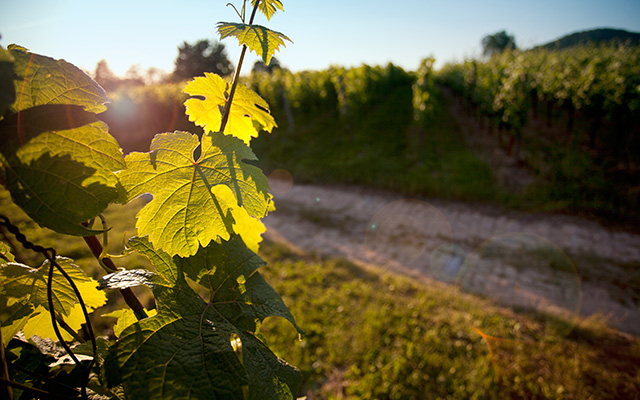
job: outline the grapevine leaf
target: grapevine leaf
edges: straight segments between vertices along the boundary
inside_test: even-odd
[[[196,135],[185,132],[158,134],[152,142],[150,153],[131,153],[126,158],[127,168],[118,175],[130,200],[144,193],[150,193],[155,197],[137,215],[138,235],[147,235],[155,247],[162,249],[171,255],[188,256],[195,254],[200,246],[206,247],[210,241],[219,238],[227,240],[233,230],[234,215],[247,213],[254,218],[261,218],[267,213],[271,197],[267,180],[258,168],[241,160],[256,160],[253,152],[238,139],[215,132],[204,135],[201,145]],[[253,229],[254,225],[236,225],[236,229]],[[200,156],[196,160],[194,153],[200,144]],[[239,234],[251,234],[240,230]]]
[[[168,297],[174,297],[176,302],[186,300],[192,308],[166,311],[161,310],[156,316],[141,320],[123,331],[116,345],[112,347],[105,361],[106,380],[109,387],[122,383],[128,396],[132,398],[157,399],[189,398],[200,399],[242,398],[241,387],[248,382],[242,367],[230,344],[229,328],[215,315],[195,293],[179,295],[172,290],[166,290],[164,296],[159,296],[158,300],[168,301]]]
[[[9,106],[14,103],[15,99],[14,75],[13,58],[9,52],[1,47],[0,48],[0,118]]]
[[[103,337],[96,337],[96,360],[99,366],[103,363],[109,347],[111,343],[107,338]],[[92,359],[94,355],[93,348],[91,341],[87,341],[77,345],[72,348],[73,352],[77,355],[81,355],[88,356]],[[70,358],[64,358],[72,362],[73,362]]]
[[[260,220],[251,217],[248,213],[239,211],[234,214],[234,231],[239,233],[240,236],[251,251],[258,253],[259,249],[259,244],[262,240],[262,234],[266,231],[266,227]],[[269,211],[273,210],[272,206],[274,202],[271,202]]]
[[[114,174],[92,168],[73,160],[69,154],[53,156],[45,152],[36,158],[29,159],[35,154],[28,154],[29,146],[23,146],[16,156],[5,159],[0,155],[3,169],[5,184],[11,193],[13,201],[18,205],[40,225],[54,230],[60,233],[81,236],[87,236],[102,232],[84,227],[82,223],[89,220],[102,212],[110,202],[120,198],[117,179]],[[25,158],[26,162],[19,158]]]
[[[239,237],[233,236],[228,242],[218,243],[212,243],[207,247],[202,249],[194,256],[186,259],[174,258],[174,260],[187,276],[208,289],[213,295],[212,302],[217,303],[216,309],[230,321],[236,325],[251,332],[255,331],[255,321],[264,319],[269,316],[280,316],[286,318],[300,331],[295,322],[293,317],[278,294],[264,279],[256,270],[266,263],[247,247]]]
[[[28,297],[35,306],[42,305],[48,310],[47,289],[47,282],[50,262],[46,259],[40,268],[34,268],[18,263],[9,263],[0,268],[0,292],[4,293],[9,297],[21,298]],[[54,268],[52,288],[53,292],[53,305],[57,312],[68,314],[72,306],[77,303],[75,293],[65,278],[58,270]],[[57,257],[56,261],[73,280],[77,284],[85,282],[97,283],[85,275],[81,268],[74,264],[72,259],[62,257]],[[106,298],[102,295],[103,303]]]
[[[76,67],[61,60],[55,60],[27,52],[12,45],[10,52],[15,59],[16,85],[19,89],[15,101],[9,109],[13,114],[7,115],[0,123],[0,164],[6,185],[16,203],[39,224],[62,233],[76,235],[91,235],[99,232],[84,227],[82,223],[96,216],[121,195],[117,177],[112,173],[125,167],[122,152],[114,138],[109,135],[107,126],[93,113],[105,110],[106,97],[101,87]]]
[[[157,251],[147,237],[133,237],[128,240],[128,245],[131,250],[136,251],[149,259],[151,263],[155,268],[157,273],[154,278],[149,280],[164,286],[173,287],[179,279],[179,272],[176,267],[172,257],[164,251]]]
[[[218,29],[221,39],[231,36],[236,37],[241,45],[246,45],[252,51],[253,51],[264,60],[265,64],[269,64],[272,57],[281,45],[286,47],[285,40],[293,43],[287,36],[279,32],[274,31],[260,25],[251,25],[240,23],[218,22]]]
[[[205,99],[191,98],[185,101],[186,110],[189,120],[202,127],[206,131],[215,132],[220,130],[222,114],[230,88],[228,83],[218,75],[205,72],[205,76],[197,77],[188,83],[183,91],[192,96],[202,97]],[[252,137],[257,137],[260,129],[270,132],[277,126],[274,119],[269,112],[269,106],[259,95],[242,84],[237,84],[229,117],[224,133],[238,138],[249,144]]]
[[[117,318],[117,323],[113,327],[114,336],[119,337],[124,329],[138,321],[134,311],[130,309],[120,309],[107,314],[103,314],[102,317]],[[156,315],[157,311],[154,309],[145,311],[149,317]]]
[[[2,260],[3,260],[7,262],[15,262],[15,257],[12,252],[11,247],[7,244],[3,242],[0,241],[0,264],[3,264]]]
[[[33,307],[28,319],[23,321],[24,313],[18,310],[11,316],[2,322],[2,326],[8,326],[19,320],[22,327],[29,327],[28,332],[25,332],[25,336],[29,337],[34,334],[44,337],[54,337],[50,321],[47,293],[47,282],[50,263],[47,259],[40,268],[33,268],[19,263],[8,263],[0,268],[0,294],[11,302],[27,300]],[[56,312],[65,317],[65,321],[71,326],[79,328],[80,324],[84,322],[84,318],[73,289],[65,278],[58,270],[54,268],[52,287],[53,306]],[[102,305],[107,301],[104,293],[97,290],[97,282],[86,276],[80,267],[73,264],[71,259],[58,257],[56,261],[73,280],[76,284],[88,309],[93,309]]]
[[[242,350],[244,365],[250,380],[256,384],[250,387],[249,400],[256,400],[267,399],[292,400],[297,398],[298,389],[302,383],[302,375],[295,369],[281,359],[276,357],[272,357],[268,356],[270,352],[266,345],[259,340],[254,336],[243,332],[239,334],[242,343]]]
[[[56,105],[36,106],[9,116],[0,123],[0,133],[3,142],[0,148],[7,156],[18,151],[20,147],[28,144],[34,148],[30,149],[30,153],[47,152],[51,154],[70,154],[74,160],[95,168],[101,168],[111,171],[121,170],[125,167],[122,152],[116,140],[109,134],[107,125],[99,120],[95,114],[84,111],[82,107],[77,105]]]
[[[19,46],[10,45],[8,49],[14,59],[15,87],[19,89],[16,94],[16,99],[10,109],[14,113],[35,106],[49,104],[72,104],[82,106],[87,112],[100,113],[106,110],[107,96],[103,88],[77,67],[63,60],[56,60],[52,58],[32,53]]]
[[[38,306],[21,329],[26,339],[36,335],[43,338],[49,338],[53,340],[57,340],[57,336],[53,327],[50,314],[43,306]],[[68,314],[64,316],[64,321],[72,330],[77,332],[86,321],[80,304],[75,304],[71,309]],[[60,332],[64,340],[70,340],[74,337],[65,330],[61,330]],[[88,311],[92,311],[95,307],[89,307]]]
[[[6,347],[8,343],[18,332],[24,326],[35,311],[33,305],[30,303],[28,298],[23,298],[19,299],[15,298],[10,298],[0,292],[0,327],[3,344]]]
[[[166,253],[154,250],[144,237],[130,242],[131,246],[154,261],[160,261],[160,265],[155,265],[158,272],[164,279],[157,279],[152,286],[155,294],[159,312],[156,316],[139,321],[123,331],[116,345],[112,347],[105,361],[106,380],[109,387],[123,383],[128,395],[133,398],[182,398],[187,392],[192,399],[242,398],[241,386],[247,383],[246,375],[230,343],[229,328],[221,329],[225,322],[211,312],[206,303],[191,290],[171,259]]]
[[[122,289],[144,285],[152,287],[154,274],[148,270],[142,269],[134,269],[128,270],[120,271],[106,275],[98,280],[99,285],[97,288],[103,290],[108,289]]]
[[[11,363],[12,367],[16,367],[14,371],[16,371],[14,376],[16,381],[23,383],[33,383],[31,376],[18,372],[18,368],[21,367],[23,371],[31,371],[42,376],[49,374],[50,370],[48,365],[55,361],[56,357],[45,350],[41,351],[37,345],[45,341],[41,340],[37,341],[33,340],[26,340],[22,338],[13,338],[7,346],[5,354],[7,358]]]
[[[155,266],[162,278],[153,280],[151,286],[156,297],[159,312],[156,316],[139,321],[123,331],[117,344],[112,347],[105,361],[107,385],[112,386],[123,383],[128,394],[136,398],[177,398],[187,393],[194,399],[242,398],[241,386],[249,384],[250,399],[284,399],[283,393],[297,393],[300,382],[299,372],[278,358],[254,336],[256,319],[261,320],[268,316],[288,313],[281,300],[277,298],[285,311],[279,310],[272,296],[277,294],[264,288],[265,280],[248,281],[259,274],[254,270],[264,263],[246,248],[239,238],[235,237],[224,245],[213,242],[191,259],[169,258],[166,253],[153,249],[144,237],[129,242],[133,248],[161,264]],[[190,288],[185,279],[182,266],[188,270],[187,275],[218,291],[211,293],[211,299],[207,304]],[[249,350],[242,352],[242,364],[230,343],[233,335],[241,338]],[[267,382],[257,382],[257,378],[270,377]],[[243,282],[243,274],[247,274],[247,282]],[[167,273],[167,269],[174,270],[173,274]]]
[[[278,9],[284,11],[283,5],[280,0],[252,0],[252,6],[256,7],[255,6],[256,2],[260,1],[258,8],[267,18],[269,21]]]
[[[106,318],[116,318],[117,320],[116,324],[112,327],[113,331],[115,337],[118,338],[124,329],[129,326],[138,321],[133,310],[129,309],[119,309],[106,314],[102,314],[101,317]]]

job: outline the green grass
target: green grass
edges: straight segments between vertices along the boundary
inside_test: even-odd
[[[305,333],[299,340],[292,327],[282,320],[270,319],[262,326],[269,345],[281,356],[301,369],[305,377],[305,394],[314,399],[428,399],[435,398],[470,399],[537,398],[570,399],[638,398],[640,387],[640,342],[611,332],[595,317],[578,325],[558,318],[521,311],[517,313],[470,295],[460,293],[456,288],[436,283],[426,283],[389,273],[377,267],[360,267],[343,260],[318,260],[295,255],[278,245],[266,244],[261,254],[269,263],[263,273],[285,300]]]
[[[269,318],[261,327],[268,343],[278,355],[300,368],[304,375],[304,394],[310,399],[494,399],[513,398],[592,399],[637,398],[640,391],[640,341],[611,332],[598,317],[576,324],[556,317],[502,308],[476,296],[460,293],[455,287],[437,283],[429,283],[396,275],[377,267],[361,267],[340,259],[320,259],[305,255],[295,255],[279,245],[264,243],[260,254],[269,264],[261,271],[288,305],[305,334],[299,337],[289,323],[279,318]],[[31,241],[46,246],[54,246],[60,255],[71,256],[92,276],[103,274],[80,238],[61,237],[50,231],[39,228],[11,203],[6,192],[0,193],[0,213],[9,216]],[[110,252],[119,252],[123,230],[133,233],[134,213],[143,203],[137,202],[129,205],[112,207],[105,214],[112,225]],[[97,315],[123,306],[117,292],[110,292],[111,305],[98,310]],[[113,321],[93,316],[100,332],[107,335]],[[141,260],[127,258],[115,262],[128,268],[140,267]],[[22,248],[17,254],[26,262],[38,265],[39,261]],[[145,304],[153,304],[149,294],[141,291]]]

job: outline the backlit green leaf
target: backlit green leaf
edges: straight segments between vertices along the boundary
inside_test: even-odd
[[[28,154],[28,158],[22,160],[29,161],[45,152],[52,155],[69,154],[73,160],[94,168],[99,168],[111,171],[121,170],[125,167],[122,152],[116,140],[109,134],[107,125],[98,119],[95,114],[84,111],[80,105],[43,105],[30,108],[19,113],[10,115],[0,123],[0,132],[3,142],[0,148],[7,155],[18,152],[21,147],[28,145],[30,149],[22,150],[22,154]]]
[[[256,7],[255,6],[256,2],[260,1],[258,8],[267,18],[269,21],[278,9],[284,11],[283,5],[280,0],[252,0],[252,6]]]
[[[204,99],[196,98],[190,98],[185,102],[186,110],[189,120],[209,131],[215,132],[220,130],[222,114],[230,88],[228,83],[218,75],[206,73],[204,77],[196,77],[185,86],[184,92],[192,96],[204,97]],[[224,133],[238,138],[249,144],[252,137],[257,137],[260,129],[270,132],[276,125],[275,121],[269,112],[269,106],[259,95],[242,84],[237,84],[229,117]]]
[[[57,104],[72,104],[82,106],[86,112],[100,113],[106,110],[107,97],[105,90],[80,69],[64,60],[56,60],[52,58],[32,53],[18,46],[12,45],[7,48],[14,60],[16,99],[10,110],[16,112],[40,105]]]
[[[106,275],[99,279],[99,284],[98,289],[104,290],[107,289],[122,289],[144,285],[149,286],[153,286],[153,278],[155,274],[145,269],[134,269],[128,270],[120,271]]]
[[[5,243],[0,241],[0,264],[4,264],[6,262],[15,262],[15,257],[12,252],[10,246]]]
[[[187,276],[208,289],[213,295],[212,301],[217,303],[217,310],[233,323],[251,332],[255,331],[255,321],[264,319],[269,316],[280,316],[286,318],[298,329],[292,316],[278,294],[264,279],[256,270],[266,264],[260,257],[250,250],[240,238],[233,236],[229,241],[221,243],[212,243],[205,248],[201,248],[196,255],[185,259],[176,257],[174,260]]]
[[[262,234],[266,232],[266,228],[262,221],[252,217],[247,212],[239,212],[239,209],[238,212],[234,213],[234,219],[233,230],[239,234],[249,249],[256,253],[259,251],[259,245],[262,240]],[[272,212],[273,208],[272,207],[267,210]],[[271,202],[269,206],[273,206],[273,202]]]
[[[40,268],[34,268],[18,263],[8,263],[0,268],[0,292],[9,297],[19,298],[28,297],[35,306],[42,305],[48,310],[47,289],[47,282],[50,263],[46,259]],[[76,296],[68,282],[58,270],[54,269],[52,286],[54,307],[56,311],[66,315],[77,302]],[[72,260],[64,257],[57,257],[56,261],[76,283],[91,282],[97,283],[85,275],[81,268],[74,264]]]
[[[85,228],[82,224],[102,212],[110,202],[119,198],[118,181],[114,174],[86,166],[85,164],[75,161],[68,154],[60,155],[43,154],[33,159],[34,153],[29,153],[29,146],[23,146],[15,156],[5,159],[0,154],[0,160],[3,164],[5,185],[11,193],[13,201],[18,205],[39,224],[61,233],[82,236],[90,235],[101,232]]]
[[[0,173],[15,202],[39,224],[61,233],[76,235],[89,235],[98,233],[81,225],[100,213],[121,195],[117,177],[112,173],[125,167],[122,153],[117,142],[108,133],[108,127],[95,116],[94,112],[104,111],[107,100],[103,89],[79,69],[63,60],[56,60],[30,53],[13,45],[9,50],[15,61],[15,75],[16,99],[0,124]]]
[[[271,197],[267,180],[259,168],[241,160],[255,160],[255,154],[238,139],[215,132],[203,136],[201,146],[197,136],[186,132],[175,132],[157,135],[152,142],[150,153],[131,153],[126,158],[128,169],[119,173],[120,180],[126,191],[128,201],[144,193],[150,193],[155,197],[137,215],[138,235],[148,235],[154,247],[162,249],[171,255],[188,256],[195,254],[200,246],[206,247],[211,240],[228,239],[231,232],[242,233],[241,229],[253,229],[252,225],[233,226],[235,215],[247,213],[254,218],[260,219],[267,213]],[[197,159],[195,153],[200,144],[200,154]]]
[[[57,336],[53,327],[50,314],[43,306],[38,306],[21,329],[26,338],[30,338],[35,335],[44,338],[48,338],[57,341]],[[71,309],[68,314],[63,317],[64,321],[72,330],[77,332],[86,321],[80,304],[75,304]],[[70,340],[74,337],[65,330],[60,330],[61,336],[66,340]],[[89,311],[94,310],[91,307]]]
[[[149,259],[156,269],[156,273],[153,277],[148,279],[149,282],[156,282],[161,285],[170,287],[174,286],[180,277],[180,273],[177,269],[171,255],[164,251],[156,250],[150,242],[148,237],[136,237],[129,238],[128,245],[132,251],[136,251]]]
[[[13,58],[9,52],[0,46],[0,119],[9,106],[15,102],[14,71],[13,62]]]
[[[30,312],[26,320],[24,310],[16,308],[14,313],[2,322],[2,326],[8,326],[18,321],[25,330],[25,336],[29,337],[36,334],[42,337],[48,337],[55,338],[51,325],[47,292],[47,284],[50,261],[46,260],[40,268],[33,268],[19,263],[8,263],[0,268],[0,296],[9,299],[7,304],[11,305],[17,303],[30,305]],[[84,321],[84,317],[73,289],[64,277],[58,270],[54,268],[52,287],[53,306],[56,312],[61,315],[72,328],[79,328]],[[73,280],[76,284],[89,311],[101,306],[107,301],[103,292],[97,290],[97,282],[85,275],[83,271],[68,258],[59,257],[55,260]],[[25,299],[29,303],[24,303]]]
[[[138,320],[133,310],[127,308],[125,309],[117,310],[107,314],[103,314],[102,317],[117,318],[117,322],[112,328],[115,336],[120,338],[121,332],[129,326],[139,321]],[[145,311],[149,317],[156,315],[157,311],[154,309]]]
[[[20,330],[24,326],[35,311],[33,306],[30,302],[28,298],[21,298],[9,297],[0,292],[0,326],[3,345],[6,346],[9,342]]]
[[[269,64],[272,57],[281,45],[286,47],[284,40],[292,42],[287,36],[279,32],[273,31],[260,25],[251,25],[240,23],[218,22],[218,31],[222,39],[231,36],[236,37],[241,45],[246,45],[252,51],[253,51],[264,60],[265,64]]]
[[[249,384],[249,394],[251,399],[280,399],[291,398],[291,393],[297,394],[301,379],[300,372],[278,358],[254,336],[256,322],[273,315],[280,315],[294,321],[277,294],[260,276],[255,270],[264,263],[236,237],[231,242],[220,244],[213,242],[194,257],[186,260],[175,257],[173,261],[164,252],[153,250],[143,237],[130,242],[132,247],[162,264],[155,267],[166,277],[168,268],[178,272],[176,279],[155,279],[151,284],[158,306],[158,314],[131,325],[122,332],[119,341],[111,348],[106,360],[107,382],[109,386],[123,383],[129,395],[136,398],[183,398],[202,399],[243,398],[241,386]],[[210,301],[206,302],[189,287],[182,271],[183,265],[188,274],[209,289]],[[230,343],[234,335],[242,340],[242,363]]]

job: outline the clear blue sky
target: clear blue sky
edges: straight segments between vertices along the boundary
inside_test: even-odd
[[[354,66],[362,64],[379,65],[392,62],[408,70],[415,70],[422,58],[433,54],[438,64],[479,55],[481,37],[504,29],[515,37],[519,47],[528,48],[576,31],[604,27],[619,28],[640,33],[640,0],[482,0],[397,0],[393,1],[337,0],[282,0],[286,12],[278,12],[270,22],[260,15],[255,22],[286,34],[294,41],[275,55],[283,65],[295,71],[306,69],[323,69],[331,65]],[[216,39],[215,23],[219,21],[238,22],[233,8],[225,6],[229,1],[240,7],[240,0],[177,1],[119,0],[103,1],[85,0],[0,0],[0,45],[19,44],[35,52],[58,58],[63,58],[89,71],[93,71],[98,61],[105,58],[115,73],[122,75],[131,65],[139,64],[143,70],[153,66],[171,72],[177,53],[177,46],[184,41],[193,42],[203,38]],[[235,39],[224,39],[229,57],[236,64],[239,52]],[[244,70],[249,70],[257,58],[250,57]]]

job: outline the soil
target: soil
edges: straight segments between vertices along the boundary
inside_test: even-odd
[[[439,280],[459,287],[465,291],[492,298],[503,305],[533,309],[546,313],[559,314],[578,325],[587,316],[606,317],[610,326],[631,334],[640,335],[640,234],[611,229],[595,221],[573,216],[516,212],[495,206],[420,198],[406,198],[394,193],[358,187],[294,184],[290,176],[281,171],[279,176],[270,178],[277,209],[264,219],[267,229],[265,238],[305,252],[311,252],[326,257],[342,257],[358,264],[374,264],[427,281]]]

